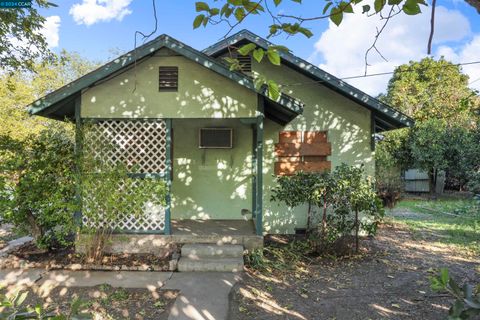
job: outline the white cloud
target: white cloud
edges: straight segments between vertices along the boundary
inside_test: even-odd
[[[339,27],[330,22],[328,29],[323,33],[315,45],[315,51],[311,59],[323,58],[319,67],[339,77],[346,77],[354,75],[363,75],[365,66],[365,52],[372,45],[376,31],[383,23],[377,16],[369,17],[362,14],[347,14]],[[429,10],[425,10],[425,12],[416,16],[398,15],[391,20],[377,42],[377,48],[388,61],[384,61],[373,49],[370,53],[368,59],[369,65],[368,74],[393,71],[396,66],[406,63],[411,60],[418,60],[426,56],[429,31]],[[458,57],[456,61],[473,60],[467,56],[480,52],[480,35],[477,42],[472,41],[472,45],[466,45],[460,52],[448,46],[472,36],[469,20],[458,11],[439,6],[436,15],[436,26],[434,40],[438,53],[446,56],[449,60],[451,56]],[[390,75],[348,80],[348,82],[370,94],[375,95],[385,91]]]
[[[474,62],[480,60],[480,35],[475,35],[472,40],[468,42],[464,45],[456,49],[446,46],[440,46],[438,49],[438,56],[443,55],[446,59],[456,63],[465,62]],[[470,79],[471,87],[480,90],[480,68],[479,64],[475,64],[471,65],[466,65],[462,66],[463,72],[469,75]]]
[[[120,21],[127,15],[131,14],[132,12],[128,7],[132,0],[83,0],[82,3],[75,4],[71,7],[69,12],[77,24],[84,24],[88,26],[92,25],[98,22],[107,22],[115,19]]]
[[[58,47],[59,43],[59,31],[61,20],[62,19],[58,16],[51,16],[47,17],[42,30],[40,32],[46,39],[47,42],[49,47],[52,48]]]

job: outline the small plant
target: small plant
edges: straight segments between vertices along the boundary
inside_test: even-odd
[[[65,314],[55,312],[53,309],[44,309],[41,304],[38,304],[34,307],[24,306],[24,303],[28,295],[28,292],[23,292],[19,291],[10,297],[3,296],[0,305],[3,309],[2,313],[0,313],[0,319],[14,320],[21,319],[35,319],[42,320],[40,319],[63,320],[81,320],[92,319],[91,315],[82,312],[85,307],[84,302],[77,298],[74,299],[70,305],[69,311]]]
[[[448,319],[453,320],[457,320],[472,319],[480,315],[480,286],[475,287],[467,283],[462,286],[458,285],[456,281],[450,277],[448,269],[442,268],[439,274],[431,278],[431,286],[434,291],[447,291],[455,300],[448,312]]]
[[[110,298],[115,301],[124,301],[128,299],[129,298],[129,294],[127,290],[123,288],[117,288],[111,293]]]
[[[265,247],[252,250],[249,254],[246,255],[246,265],[253,269],[263,272],[269,272],[290,270],[294,270],[301,266],[302,262],[308,260],[307,253],[313,251],[309,241],[292,241],[285,245],[272,244]]]

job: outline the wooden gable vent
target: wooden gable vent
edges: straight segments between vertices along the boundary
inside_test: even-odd
[[[252,65],[251,56],[249,55],[243,55],[237,54],[237,57],[236,57],[239,62],[241,71],[244,73],[248,73],[252,72]]]
[[[160,92],[165,91],[169,92],[174,91],[174,92],[178,91],[178,67],[174,66],[160,66],[159,69],[159,90]]]
[[[275,164],[274,171],[276,175],[291,175],[298,171],[311,172],[320,172],[331,169],[331,162],[327,161],[327,157],[331,155],[331,144],[327,141],[327,131],[310,131],[306,132],[298,131],[284,131],[279,133],[279,143],[275,144],[275,150],[278,160]]]

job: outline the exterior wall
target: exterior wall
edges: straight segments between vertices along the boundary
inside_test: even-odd
[[[263,180],[264,180],[264,233],[293,233],[295,228],[303,228],[306,224],[306,208],[299,207],[294,209],[270,201],[271,194],[270,190],[275,184],[273,173],[275,159],[274,144],[278,142],[278,132],[283,130],[306,131],[328,131],[328,139],[332,146],[332,155],[328,158],[332,163],[332,169],[344,162],[351,165],[365,164],[367,175],[374,175],[374,154],[371,149],[371,116],[370,111],[293,70],[286,66],[274,66],[266,62],[260,64],[254,63],[252,67],[254,71],[264,75],[280,84],[290,84],[301,83],[301,85],[293,85],[283,88],[283,92],[301,100],[305,105],[304,113],[284,127],[266,119],[264,135],[265,139]]]
[[[173,160],[172,207],[171,215],[173,219],[242,219],[241,210],[245,209],[252,210],[252,130],[250,126],[243,124],[239,120],[227,119],[175,119],[173,123]],[[233,149],[198,149],[199,131],[201,127],[233,127]]]
[[[155,55],[137,64],[136,75],[133,68],[91,88],[85,90],[82,94],[82,101],[81,116],[85,118],[220,118],[253,117],[257,106],[257,94],[250,90],[182,56],[173,56],[164,48]],[[158,85],[158,66],[179,66],[179,85],[178,92],[159,92]]]

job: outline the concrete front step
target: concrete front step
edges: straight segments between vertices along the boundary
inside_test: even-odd
[[[243,256],[244,249],[242,245],[222,244],[223,245],[207,244],[185,244],[181,250],[181,257],[178,263],[178,271],[188,272],[203,271],[232,272],[238,272],[243,270],[244,261]]]
[[[185,244],[181,249],[181,253],[182,257],[187,257],[191,259],[200,259],[207,258],[205,259],[214,258],[238,258],[243,256],[244,249],[242,245],[226,245],[204,244]]]
[[[193,259],[186,257],[181,257],[178,263],[178,271],[183,272],[205,272],[209,271],[224,272],[239,272],[243,270],[244,262],[243,257],[231,258],[213,258]]]

